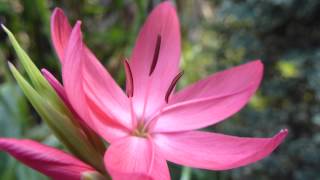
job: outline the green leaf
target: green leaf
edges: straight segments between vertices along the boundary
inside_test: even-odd
[[[26,71],[34,87],[39,94],[50,101],[52,105],[64,113],[71,117],[72,116],[69,110],[65,106],[65,105],[62,101],[58,96],[55,91],[44,77],[40,71],[35,65],[31,59],[21,47],[18,43],[13,34],[3,25],[1,25],[4,30],[7,34],[12,45],[15,50],[18,57],[22,65]]]
[[[31,80],[31,81],[34,86],[40,93],[44,91],[49,91],[53,93],[54,93],[50,85],[43,76],[36,66],[35,66],[30,58],[21,47],[18,43],[13,34],[3,25],[1,25],[5,32],[6,32],[13,47],[16,52],[17,55]]]
[[[182,169],[180,180],[190,180],[191,178],[192,171],[190,167],[185,167],[185,165]]]

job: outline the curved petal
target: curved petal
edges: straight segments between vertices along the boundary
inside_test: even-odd
[[[61,63],[62,64],[63,63],[65,50],[67,46],[68,42],[71,32],[72,29],[66,17],[65,16],[63,11],[59,8],[55,8],[53,14],[52,12],[51,21],[51,38],[55,49]]]
[[[86,102],[82,83],[83,75],[83,50],[82,35],[80,29],[81,22],[78,21],[75,26],[70,37],[70,40],[67,47],[65,57],[65,61],[62,67],[62,77],[65,90],[69,101],[72,106],[82,119],[86,120],[87,124],[89,125],[93,124],[88,120],[88,110]]]
[[[104,111],[111,107],[103,106],[112,103],[113,108],[111,112],[119,112],[117,107],[114,101],[121,99],[121,96],[117,96],[117,91],[122,91],[112,87],[115,84],[110,79],[111,77],[99,75],[107,75],[105,71],[102,70],[103,67],[97,61],[90,52],[84,45],[82,41],[82,34],[80,28],[80,22],[77,22],[72,32],[66,52],[65,61],[62,67],[62,74],[65,90],[69,101],[72,106],[79,115],[86,123],[89,126],[102,136],[106,137],[102,130],[101,132],[102,127],[98,126],[102,124],[103,121],[115,121],[120,124],[123,125],[131,124],[129,118],[122,122],[117,118],[110,118],[109,111],[106,113]],[[105,116],[93,119],[91,119],[90,111],[95,111],[97,109],[103,111]],[[89,109],[92,107],[89,103],[93,104],[97,108]],[[114,95],[113,99],[108,96]],[[126,114],[124,112],[118,116]],[[99,84],[101,83],[110,83],[108,84]],[[98,114],[102,114],[100,111]],[[126,117],[125,115],[120,117]],[[96,122],[101,120],[102,122]],[[119,99],[114,98],[119,97]],[[93,66],[95,67],[88,67]],[[109,89],[102,89],[107,88]]]
[[[41,71],[43,75],[46,79],[56,92],[66,105],[70,105],[69,104],[66,93],[65,92],[64,88],[60,82],[46,69],[41,69]]]
[[[181,133],[177,133],[159,134],[154,137],[155,142],[160,151],[166,159],[175,163],[187,166],[212,170],[225,170],[240,167],[257,161],[266,157],[283,141],[287,134],[287,130],[281,130],[278,134],[271,138],[249,138],[230,136],[221,134],[196,131],[192,131]]]
[[[126,97],[121,89],[112,78],[110,75],[99,62],[92,52],[85,46],[85,44],[81,44],[81,57],[83,62],[81,62],[85,68],[83,78],[89,83],[85,83],[85,87],[89,86],[91,88],[86,88],[86,94],[94,100],[100,107],[106,111],[108,110],[107,114],[114,118],[119,119],[123,122],[131,125],[129,113],[125,110],[128,106],[128,101]],[[82,40],[77,43],[74,42],[76,37],[70,38],[72,30],[68,20],[61,9],[56,8],[52,16],[51,21],[51,32],[53,43],[61,62],[66,63],[68,60],[69,65],[77,60],[70,55],[72,49],[76,51],[80,51],[73,48],[68,48],[70,44],[72,47],[80,46],[80,42],[82,43]],[[66,55],[67,48],[69,49],[69,55]],[[80,26],[80,22],[75,26]],[[75,103],[71,102],[72,106]],[[80,34],[81,32],[77,33]]]
[[[174,96],[170,105],[165,108],[157,121],[153,131],[158,132],[173,132],[197,129],[205,127],[219,122],[231,116],[245,106],[257,89],[262,78],[263,66],[260,61],[254,61],[225,71],[219,72],[188,87],[175,95]]]
[[[96,148],[97,149],[102,149],[102,153],[106,149],[103,147],[105,147],[102,141],[100,141],[100,137],[97,136],[97,133],[101,135],[102,134],[106,134],[107,131],[107,133],[108,134],[103,137],[113,138],[118,136],[116,136],[119,129],[115,129],[109,128],[106,130],[107,127],[103,127],[96,122],[94,121],[99,121],[98,119],[94,119],[93,122],[94,122],[95,132],[94,133],[92,129],[93,125],[90,126],[91,128],[88,127],[87,122],[82,119],[74,109],[70,103],[68,99],[65,91],[63,86],[60,83],[48,70],[44,69],[41,70],[41,71],[43,75],[50,84],[55,90],[64,103],[71,112],[76,120],[79,122],[82,130],[91,141]]]
[[[166,162],[154,147],[154,143],[149,140],[144,138],[129,136],[115,142],[111,144],[106,153],[104,159],[105,165],[109,173],[113,178],[118,179],[125,179],[123,175],[129,174],[133,174],[140,175],[142,179],[149,177],[153,179],[157,179],[168,180],[170,179],[169,171]]]
[[[166,1],[157,6],[150,14],[142,28],[136,41],[132,56],[130,57],[134,86],[134,93],[133,98],[138,116],[142,116],[144,104],[145,104],[145,98],[148,98],[148,105],[145,112],[147,116],[158,108],[161,104],[165,103],[165,94],[175,76],[177,75],[179,70],[180,48],[180,31],[179,22],[176,11],[171,2]],[[149,76],[153,65],[154,70],[150,78]],[[158,54],[156,51],[158,45]]]
[[[104,111],[106,115],[113,119],[117,120],[121,124],[126,127],[130,129],[132,128],[132,124],[131,119],[129,108],[129,100],[120,87],[116,83],[110,75],[91,52],[85,47],[83,54],[84,71],[83,78],[83,85],[86,97],[95,103],[100,109]]]
[[[80,180],[82,173],[90,171],[94,171],[94,169],[88,165],[85,164],[79,160],[68,154],[64,152],[54,148],[29,140],[22,140],[7,138],[0,138],[0,150],[5,151],[13,156],[18,160],[22,162],[32,168],[54,179],[59,180],[63,179],[74,180]]]
[[[129,135],[131,131],[128,129],[124,127],[116,121],[110,119],[100,108],[96,106],[96,104],[89,99],[87,101],[90,108],[88,108],[89,110],[90,118],[93,121],[95,129],[107,142],[111,143],[116,140],[124,137]]]
[[[183,89],[175,94],[170,101],[170,104],[175,104],[181,102],[211,97],[213,96],[220,97],[239,92],[239,90],[247,89],[247,87],[254,85],[258,86],[262,78],[263,72],[263,63],[259,60],[255,60],[242,65],[237,66],[226,70],[215,73],[206,78],[195,83]]]

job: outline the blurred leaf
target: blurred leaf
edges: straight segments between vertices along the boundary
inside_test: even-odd
[[[286,78],[290,78],[297,77],[299,75],[299,71],[294,63],[287,61],[282,60],[278,62],[277,66],[282,76]]]

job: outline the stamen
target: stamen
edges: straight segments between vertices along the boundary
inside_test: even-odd
[[[179,79],[180,79],[184,72],[182,70],[178,75],[177,74],[171,83],[166,93],[165,100],[167,104],[169,100],[169,98],[171,94]]]
[[[151,76],[155,69],[156,65],[158,61],[160,49],[161,43],[161,36],[158,34],[156,42],[155,51],[154,49],[154,54],[151,66],[149,73],[149,76]]]
[[[134,89],[133,84],[134,86],[133,82],[133,78],[132,73],[128,60],[126,60],[128,59],[124,60],[124,64],[126,77],[126,93],[128,97],[133,97]]]

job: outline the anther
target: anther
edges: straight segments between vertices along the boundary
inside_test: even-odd
[[[124,63],[126,78],[126,93],[128,97],[133,97],[134,89],[133,79],[132,72],[130,66],[130,65],[127,59],[126,60],[125,58]]]
[[[168,103],[169,99],[169,98],[171,94],[179,79],[180,79],[184,72],[182,70],[180,73],[175,76],[170,85],[166,93],[165,98],[166,103]]]
[[[161,43],[161,36],[158,34],[156,42],[156,44],[155,48],[152,62],[149,73],[149,76],[151,76],[154,71],[158,61],[160,49]]]

